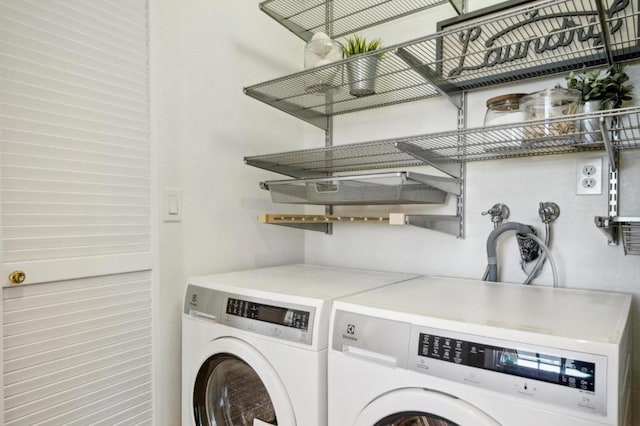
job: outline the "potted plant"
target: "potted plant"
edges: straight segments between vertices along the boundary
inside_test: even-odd
[[[576,74],[572,71],[566,78],[568,88],[576,89],[581,91],[584,104],[592,103],[595,110],[617,108],[621,106],[623,102],[632,99],[633,86],[629,82],[629,78],[623,66],[616,64],[604,70],[597,70]]]
[[[632,99],[633,86],[629,82],[629,78],[623,66],[616,64],[602,70],[594,70],[589,72],[583,71],[579,75],[572,72],[565,78],[567,82],[567,87],[579,90],[582,94],[582,112],[588,113],[606,109],[619,108],[624,102]],[[584,136],[586,142],[593,142],[602,140],[599,121],[597,118],[582,120],[582,129]]]
[[[350,94],[357,97],[367,96],[375,93],[375,79],[377,70],[378,62],[382,55],[367,55],[347,63],[347,74],[349,82]],[[365,38],[356,34],[347,38],[343,48],[344,57],[359,55],[375,51],[381,48],[381,39],[376,39],[368,42]]]

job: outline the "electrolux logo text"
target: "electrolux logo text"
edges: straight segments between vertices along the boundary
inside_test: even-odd
[[[346,339],[355,341],[359,340],[355,337],[356,327],[354,324],[347,324],[346,329],[346,334],[342,334],[343,339]]]

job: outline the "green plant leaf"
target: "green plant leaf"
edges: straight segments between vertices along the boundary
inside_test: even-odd
[[[345,56],[349,56],[366,53],[380,49],[382,44],[381,40],[377,39],[369,41],[357,34],[354,34],[346,39],[345,46],[344,44],[343,52]]]
[[[580,75],[572,71],[565,78],[568,88],[580,90],[584,101],[598,100],[612,103],[614,108],[620,106],[623,101],[632,100],[633,85],[627,83],[629,79],[624,66],[618,65],[614,65],[603,70],[594,70],[587,72],[584,66]]]

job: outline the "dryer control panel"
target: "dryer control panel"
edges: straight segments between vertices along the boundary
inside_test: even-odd
[[[426,333],[419,333],[418,356],[441,360],[448,362],[546,382],[591,392],[595,392],[595,381],[596,363],[537,352],[525,351],[510,347],[501,347]]]
[[[411,335],[409,369],[423,373],[532,400],[555,404],[583,412],[607,416],[606,398],[607,392],[607,358],[604,356],[526,344],[521,342],[505,341],[482,336],[476,336],[413,325]]]

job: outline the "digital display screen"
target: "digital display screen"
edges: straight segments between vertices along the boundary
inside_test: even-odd
[[[420,333],[418,349],[418,355],[430,358],[521,377],[528,378],[591,392],[595,392],[595,363],[554,356],[546,354],[488,345],[424,333]]]
[[[226,313],[228,314],[245,318],[257,320],[303,330],[308,330],[309,322],[309,312],[291,309],[270,305],[232,298],[227,299]]]

